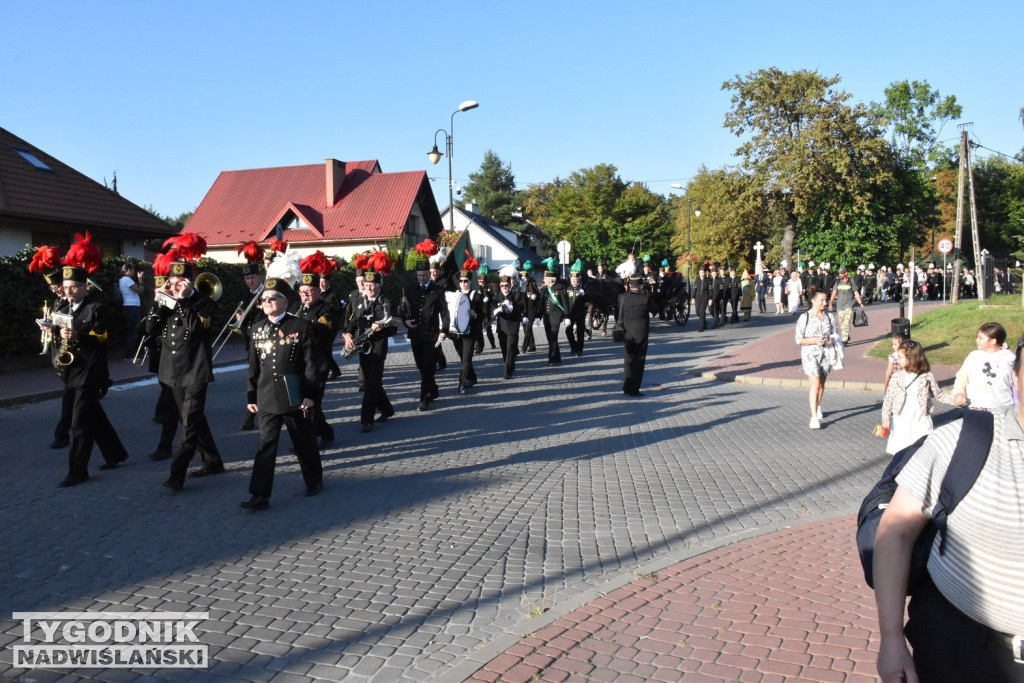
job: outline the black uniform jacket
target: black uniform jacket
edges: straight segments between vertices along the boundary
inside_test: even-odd
[[[489,290],[481,290],[477,289],[470,292],[469,297],[470,305],[470,309],[476,316],[471,315],[470,326],[470,336],[477,339],[482,331],[483,323],[487,314],[486,308],[490,307],[490,301],[485,305],[484,298],[490,299],[491,294]]]
[[[517,335],[519,327],[522,322],[525,309],[524,294],[510,290],[507,295],[499,291],[493,300],[495,304],[495,314],[499,330],[506,334]],[[511,312],[504,305],[504,301],[509,301],[511,306]]]
[[[89,385],[96,386],[102,385],[109,381],[109,372],[107,360],[106,344],[110,311],[108,307],[97,300],[93,294],[87,294],[77,309],[72,312],[71,307],[64,308],[61,312],[73,315],[72,328],[75,336],[69,343],[68,348],[74,356],[74,361],[67,367],[65,378],[66,386],[70,388],[81,388]],[[61,340],[59,334],[55,333],[53,344],[60,346]]]
[[[215,304],[208,296],[195,292],[190,297],[179,301],[173,310],[162,306],[155,306],[146,320],[146,334],[154,337],[161,336],[161,346],[158,376],[160,382],[172,387],[194,386],[213,382],[211,345],[207,334]]]
[[[319,360],[310,324],[287,312],[280,321],[275,323],[265,318],[253,327],[249,352],[249,364],[247,394],[247,403],[256,404],[261,412],[272,414],[285,414],[296,410],[304,397],[315,401],[319,382]]]
[[[650,320],[648,305],[649,295],[644,289],[637,292],[630,291],[619,295],[619,303],[622,313],[625,330],[625,341],[637,343],[642,341],[648,337]]]
[[[557,325],[562,323],[569,310],[569,302],[566,294],[564,284],[555,281],[554,285],[541,287],[539,296],[543,299],[544,311],[552,325]]]
[[[587,298],[586,291],[582,284],[574,288],[571,284],[565,288],[565,291],[568,302],[568,308],[569,316],[574,320],[580,320],[585,318],[587,306]]]
[[[724,299],[725,295],[726,281],[725,277],[715,275],[712,280],[711,291],[711,299],[717,301]]]
[[[389,300],[382,296],[378,296],[376,300],[369,300],[363,294],[350,299],[350,311],[351,316],[344,327],[344,332],[353,335],[354,340],[359,338],[366,329],[371,327],[373,322],[380,321],[393,314],[393,309]],[[382,358],[386,357],[387,347],[387,338],[396,334],[399,326],[385,326],[384,329],[370,337],[371,346],[370,354]]]
[[[326,378],[330,368],[329,362],[332,351],[332,333],[335,323],[332,307],[322,299],[318,300],[308,307],[300,304],[293,313],[310,324],[313,336],[317,349],[317,355],[321,366],[317,369],[321,374],[321,379]]]
[[[425,287],[418,283],[408,286],[405,290],[401,308],[401,320],[413,320],[417,325],[417,329],[409,329],[410,337],[422,341],[434,341],[442,330],[447,333],[450,327],[450,318],[443,289],[437,283],[429,282]]]
[[[523,294],[524,310],[524,315],[530,319],[534,319],[540,316],[544,310],[544,306],[541,289],[531,277],[527,277]]]
[[[710,277],[699,277],[694,280],[692,297],[695,301],[704,302],[710,301],[712,297],[713,279]]]

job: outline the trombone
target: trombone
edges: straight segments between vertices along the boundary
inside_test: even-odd
[[[214,349],[212,360],[215,360],[230,338],[232,334],[242,334],[242,328],[243,322],[259,299],[264,287],[262,282],[247,305],[242,301],[239,302],[229,319],[211,345]]]

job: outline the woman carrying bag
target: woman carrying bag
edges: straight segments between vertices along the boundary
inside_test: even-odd
[[[922,347],[918,342],[908,340],[901,343],[897,352],[899,366],[888,382],[882,408],[882,427],[890,432],[886,450],[887,454],[894,454],[932,432],[933,424],[930,416],[931,398],[950,405],[954,404],[952,397],[942,392],[930,370],[930,366]]]
[[[809,402],[811,416],[809,429],[820,429],[823,416],[820,407],[827,376],[833,369],[842,369],[842,361],[843,357],[842,344],[837,335],[837,327],[832,315],[825,311],[826,299],[824,291],[818,290],[812,296],[810,302],[810,310],[800,317],[796,326],[795,342],[801,346],[801,367],[810,380]]]

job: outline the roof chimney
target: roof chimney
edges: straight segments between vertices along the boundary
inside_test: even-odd
[[[346,174],[345,162],[329,158],[325,160],[326,172],[325,195],[326,206],[330,207],[337,203],[342,185]]]
[[[473,213],[479,213],[479,207],[475,201],[476,200],[469,200],[465,205],[465,209]]]

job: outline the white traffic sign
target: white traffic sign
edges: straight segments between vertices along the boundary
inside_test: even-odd
[[[563,265],[568,265],[571,251],[571,244],[566,240],[562,240],[556,245],[556,249],[559,256],[559,263]]]
[[[938,242],[937,246],[939,251],[943,254],[949,254],[953,248],[953,242],[946,237]]]

